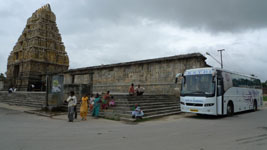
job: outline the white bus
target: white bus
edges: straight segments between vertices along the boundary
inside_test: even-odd
[[[237,73],[228,71],[223,69],[213,68],[200,68],[194,69],[187,70],[182,74],[177,74],[176,79],[180,76],[183,77],[181,81],[180,100],[181,112],[189,112],[198,114],[217,115],[225,115],[232,116],[234,113],[248,110],[252,110],[256,111],[259,107],[263,105],[262,89],[260,80],[253,76],[244,75]]]

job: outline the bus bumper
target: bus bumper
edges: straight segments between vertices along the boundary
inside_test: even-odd
[[[213,115],[217,115],[216,111],[216,107],[215,106],[207,107],[199,107],[191,106],[193,107],[181,105],[181,111],[184,112],[199,114]]]

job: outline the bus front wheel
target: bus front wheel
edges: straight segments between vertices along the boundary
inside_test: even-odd
[[[234,112],[234,109],[232,108],[234,108],[232,103],[230,103],[232,102],[228,103],[227,108],[227,116],[233,116]]]

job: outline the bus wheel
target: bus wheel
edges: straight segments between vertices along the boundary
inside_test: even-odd
[[[234,112],[233,114],[234,111],[233,110],[233,104],[232,103],[228,103],[227,108],[227,116],[233,116]]]
[[[253,111],[257,111],[257,102],[258,101],[254,100],[253,107]]]

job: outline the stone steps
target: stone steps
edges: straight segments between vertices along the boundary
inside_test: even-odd
[[[0,102],[10,104],[8,105],[24,106],[38,108],[42,108],[45,103],[45,92],[22,92],[18,91],[20,92],[11,93],[11,94],[7,92],[0,92]]]
[[[132,105],[138,104],[139,105],[145,105],[148,104],[146,105],[153,104],[173,104],[177,102],[173,101],[132,101],[120,102],[116,102],[115,100],[115,104],[118,105],[122,104],[123,106],[123,104]]]
[[[152,102],[150,103],[139,103],[139,104],[142,108],[151,107],[151,106],[156,107],[160,107],[167,106],[176,105],[176,103],[164,103],[156,102]],[[131,108],[135,106],[134,104],[130,104],[124,103],[126,104],[116,104],[115,108],[116,106],[116,108],[121,107],[131,107]]]
[[[34,107],[38,108],[42,108],[43,104],[42,103],[38,103],[26,102],[3,102],[9,104],[10,105],[23,106]]]
[[[147,113],[144,109],[143,111],[144,113],[144,117],[153,116],[151,115],[156,115],[157,114],[158,115],[166,113],[175,112],[177,112],[175,111],[179,108],[165,109],[164,108],[159,110],[147,111]],[[133,111],[130,111],[126,112],[120,115],[126,117],[131,117],[131,112]]]
[[[43,104],[43,102],[34,101],[30,101],[24,100],[23,101],[19,100],[14,100],[16,101],[13,100],[11,101],[1,101],[3,102],[10,103],[21,104],[19,103],[24,104],[25,103],[38,104]]]
[[[179,106],[175,105],[155,105],[157,106],[152,105],[150,106],[141,106],[142,110],[145,111],[154,110],[163,109],[167,109],[168,107],[172,107],[179,108]],[[134,108],[132,107],[127,107],[123,106],[125,107],[121,106],[117,106],[115,107],[110,107],[107,109],[112,110],[117,110],[126,111],[130,111]]]
[[[132,109],[135,104],[139,104],[144,113],[144,119],[148,119],[158,117],[176,114],[180,113],[180,106],[178,101],[174,96],[158,95],[148,95],[144,96],[133,96],[135,97],[129,96],[114,96],[116,105],[116,107],[110,109],[100,113],[100,116],[109,118],[117,120],[119,117],[119,120],[130,121],[135,121],[135,119],[132,119],[131,116]]]
[[[173,106],[168,106],[156,107],[150,106],[152,107],[141,107],[144,113],[146,113],[156,111],[162,110],[173,109],[180,109],[180,107],[175,105],[171,105]],[[124,108],[124,107],[119,108],[115,107],[116,108],[111,108],[107,110],[114,111],[118,111],[127,113],[131,114],[132,110],[133,109],[128,108]]]
[[[157,115],[144,116],[143,119],[149,119],[158,118],[166,116],[173,115],[181,113],[182,112],[168,112],[170,113],[156,114]],[[121,116],[120,119],[121,121],[134,122],[138,120],[131,118],[128,117],[130,116],[125,117]]]

